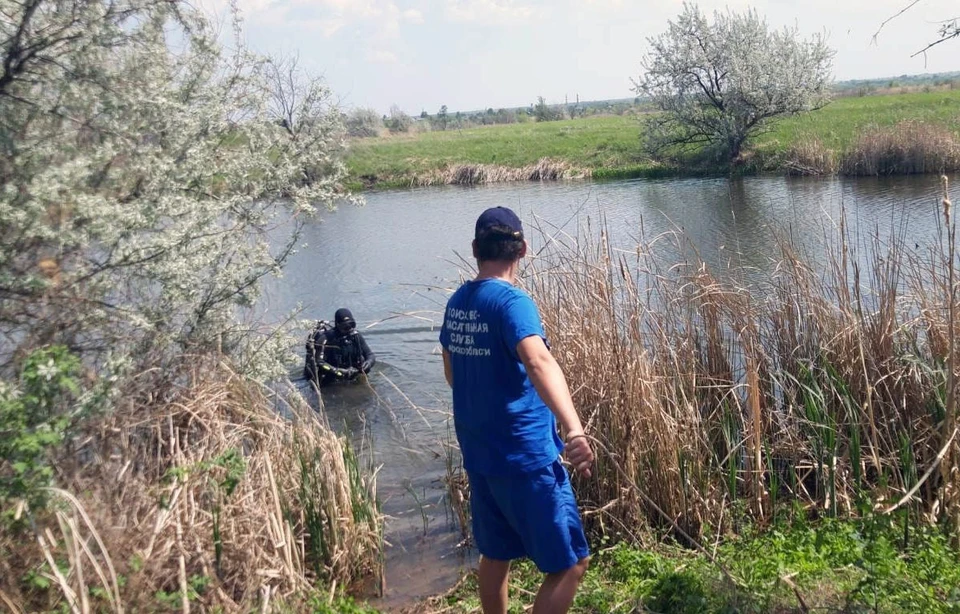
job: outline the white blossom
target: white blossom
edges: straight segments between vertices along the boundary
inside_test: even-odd
[[[291,65],[287,83],[277,84],[278,64],[240,48],[227,55],[202,15],[183,2],[145,0],[0,0],[0,52],[5,60],[0,79],[0,331],[7,341],[0,348],[6,360],[20,347],[51,338],[88,352],[176,351],[211,346],[241,353],[253,372],[277,372],[278,347],[290,342],[271,333],[269,343],[254,342],[236,320],[236,309],[256,303],[261,277],[278,273],[296,242],[305,217],[348,196],[341,192],[343,129],[329,90],[319,80],[302,80]],[[299,96],[278,115],[277,86],[293,84]],[[290,117],[297,119],[296,132],[289,130]]]
[[[37,365],[37,374],[42,377],[47,381],[51,380],[59,373],[59,369],[52,358],[45,363]]]
[[[646,127],[647,144],[655,154],[672,148],[683,152],[693,148],[712,147],[729,161],[737,160],[746,139],[765,127],[771,118],[815,109],[827,103],[834,54],[820,34],[801,40],[796,27],[773,31],[753,8],[743,13],[715,12],[711,24],[695,5],[684,3],[682,12],[663,34],[648,39],[649,50],[643,61],[644,73],[634,84],[636,93],[649,97],[662,112],[651,118]]]

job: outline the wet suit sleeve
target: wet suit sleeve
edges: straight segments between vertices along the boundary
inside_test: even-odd
[[[331,349],[327,347],[327,334],[320,332],[315,340],[315,347],[317,370],[318,375],[322,377],[326,375],[330,375],[340,379],[344,378],[346,375],[341,369],[336,367],[330,363],[327,353]]]
[[[376,357],[369,347],[363,336],[358,333],[359,341],[360,346],[363,358],[363,361],[361,365],[361,371],[364,373],[368,373],[376,363]]]

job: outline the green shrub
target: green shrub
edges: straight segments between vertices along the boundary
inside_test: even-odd
[[[41,507],[45,501],[44,487],[52,486],[54,476],[50,454],[63,443],[73,420],[82,412],[83,405],[78,402],[82,392],[79,379],[81,368],[80,360],[62,345],[35,350],[25,361],[17,384],[0,383],[0,476],[0,501],[8,514],[15,514],[18,506],[5,504],[23,500],[31,508]]]

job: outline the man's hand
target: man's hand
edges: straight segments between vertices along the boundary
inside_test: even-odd
[[[594,455],[588,439],[586,435],[582,433],[574,433],[566,437],[564,450],[564,454],[567,460],[572,466],[575,472],[583,475],[586,477],[591,477],[591,470],[594,459]]]
[[[357,368],[351,367],[347,367],[349,368],[343,369],[344,376],[346,379],[353,380],[359,376],[360,372]]]
[[[365,360],[364,360],[360,368],[360,369],[364,374],[368,374],[370,371],[372,367],[372,361],[369,359]]]

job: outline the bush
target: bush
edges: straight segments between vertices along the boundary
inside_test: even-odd
[[[382,118],[375,110],[367,108],[356,108],[347,117],[345,124],[349,136],[361,138],[374,137],[379,136],[384,127]]]
[[[61,345],[35,351],[25,360],[18,386],[14,387],[0,383],[0,503],[5,510],[12,511],[14,503],[22,500],[30,508],[43,508],[46,499],[43,489],[52,485],[54,473],[51,461],[51,451],[56,450],[64,440],[76,408],[75,404],[80,392],[78,377],[80,370],[80,360]]]
[[[412,118],[395,105],[390,108],[390,116],[386,122],[386,124],[391,133],[404,133],[409,132],[414,123]]]

